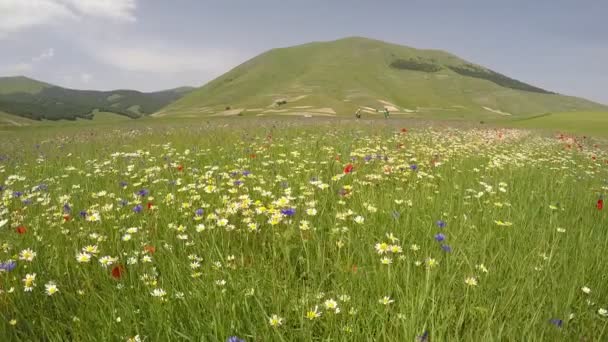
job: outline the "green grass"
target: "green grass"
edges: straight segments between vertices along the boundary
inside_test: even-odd
[[[606,210],[596,209],[597,198],[608,190],[607,146],[585,145],[583,150],[563,148],[566,142],[517,130],[434,128],[409,124],[407,133],[400,132],[405,121],[290,120],[233,118],[204,121],[152,119],[102,124],[16,128],[0,136],[0,222],[8,220],[0,232],[0,261],[17,260],[16,269],[0,274],[0,340],[5,341],[120,341],[136,335],[148,341],[224,341],[233,334],[249,341],[411,341],[428,330],[431,341],[605,341],[608,336],[608,318],[601,315],[608,306]],[[78,263],[75,256],[87,245],[98,246],[89,263]],[[24,292],[24,276],[36,273],[33,291]],[[27,248],[37,253],[31,262],[18,259]],[[452,252],[445,252],[436,238],[442,232]],[[49,297],[44,286],[52,281],[60,291]],[[312,321],[304,316],[317,306],[322,315]],[[274,313],[285,320],[275,328],[268,322]],[[124,271],[118,279],[111,277],[112,268],[120,264]],[[117,259],[104,269],[99,260],[106,255]],[[383,242],[393,246],[394,252],[377,253]],[[82,210],[91,218],[99,213],[100,221],[87,220],[79,215]],[[564,320],[561,328],[549,322],[551,318]],[[343,174],[345,165],[353,163],[353,173]],[[341,312],[325,308],[335,300]],[[159,298],[150,294],[156,289],[167,293]],[[387,295],[392,302],[386,306],[378,302]],[[467,278],[476,279],[477,287],[465,284]],[[380,263],[384,256],[393,261],[389,266]],[[24,235],[16,232],[18,225],[26,228]],[[287,208],[295,208],[295,215],[288,216]]]
[[[552,113],[522,120],[518,120],[508,123],[511,127],[541,129],[553,131],[566,132],[580,134],[593,135],[603,137],[608,137],[608,112],[573,112],[569,113]]]
[[[308,95],[308,98],[289,102],[282,107],[291,108],[300,106],[331,107],[341,116],[352,116],[359,105],[378,109],[385,105],[378,100],[391,102],[401,109],[419,110],[418,117],[460,117],[477,120],[481,119],[502,118],[499,114],[483,109],[483,106],[522,116],[551,111],[597,110],[605,107],[580,98],[518,90],[502,86],[485,79],[464,76],[449,68],[468,66],[468,62],[446,52],[435,50],[421,50],[363,38],[350,38],[329,42],[318,42],[291,47],[271,50],[246,62],[167,107],[163,111],[172,115],[207,115],[224,110],[228,105],[232,108],[266,108],[279,99]],[[399,69],[389,66],[398,60],[417,61],[440,66],[442,70],[435,72],[425,72]],[[516,86],[525,88],[525,84],[519,82]],[[484,69],[475,69],[481,74]],[[506,79],[502,79],[501,84],[505,84]]]
[[[51,87],[49,84],[31,79],[26,77],[20,76],[14,77],[0,77],[0,95],[3,95],[15,93],[22,93],[35,94],[41,91],[46,88]]]

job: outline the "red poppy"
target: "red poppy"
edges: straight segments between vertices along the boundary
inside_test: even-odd
[[[25,226],[21,225],[16,228],[16,232],[21,235],[25,234],[27,230]]]
[[[153,205],[153,203],[152,202],[148,202],[147,205],[147,209],[152,209]]]
[[[401,133],[407,133],[408,129],[407,131],[407,128],[402,128],[401,131]]]
[[[351,163],[347,164],[344,168],[344,173],[347,174],[351,173],[354,167]]]
[[[118,280],[119,279],[123,276],[125,272],[125,268],[121,265],[117,265],[112,269],[111,274],[113,278]]]
[[[597,203],[597,208],[598,210],[602,210],[603,208],[603,200],[601,199],[599,199]]]
[[[64,222],[68,222],[70,219],[71,218],[70,215],[66,214],[64,215],[63,216]]]
[[[336,155],[335,160],[338,161],[340,160],[340,155]]]
[[[182,166],[181,164],[177,166],[177,170],[179,171],[183,171],[183,164]]]
[[[146,245],[144,248],[145,252],[152,254],[156,253],[155,252],[155,248],[154,246]]]
[[[596,161],[594,160],[596,160],[596,156],[592,156],[592,160]]]
[[[358,266],[355,264],[353,264],[352,267],[352,273],[357,273],[358,269]]]
[[[248,156],[252,159],[256,158],[256,154],[250,154],[250,156]]]

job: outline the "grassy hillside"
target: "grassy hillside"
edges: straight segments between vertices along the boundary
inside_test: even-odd
[[[91,119],[95,110],[114,113],[134,118],[153,113],[185,95],[193,89],[186,87],[151,93],[146,93],[130,90],[98,91],[69,89],[51,85],[23,77],[5,77],[0,79],[0,111],[35,120],[51,120],[84,118]]]
[[[564,113],[552,113],[513,121],[508,123],[509,126],[519,128],[526,128],[543,129],[553,131],[565,132],[598,136],[603,137],[608,137],[608,112],[568,112]]]
[[[508,116],[524,116],[553,111],[603,110],[608,108],[583,99],[559,95],[515,80],[442,51],[434,50],[421,50],[363,38],[349,38],[330,42],[318,42],[292,47],[271,50],[250,60],[172,104],[157,115],[268,115],[272,114],[351,115],[360,106],[369,107],[367,115],[375,115],[375,110],[387,106],[394,114],[423,117],[432,116],[455,118],[494,118]]]

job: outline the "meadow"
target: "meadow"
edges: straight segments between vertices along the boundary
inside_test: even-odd
[[[160,120],[44,127],[19,127],[0,132],[0,341],[562,341],[606,341],[608,337],[608,214],[603,197],[608,191],[608,155],[605,142],[567,135],[543,135],[521,129],[411,125],[406,120],[371,121],[231,118],[168,123]]]

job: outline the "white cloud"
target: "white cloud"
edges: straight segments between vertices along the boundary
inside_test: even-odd
[[[77,12],[86,16],[94,16],[124,20],[131,21],[135,21],[136,19],[133,13],[136,8],[136,0],[60,0],[60,1],[68,4]]]
[[[14,64],[0,67],[0,75],[23,75],[23,74],[31,72],[33,69],[33,65],[30,63],[18,63]]]
[[[70,18],[74,18],[74,14],[63,4],[54,0],[0,0],[0,35],[15,32],[32,27],[53,23],[54,21],[66,19]]]
[[[0,73],[4,74],[13,75],[20,75],[28,73],[34,70],[35,66],[42,61],[48,59],[53,58],[54,54],[54,48],[50,48],[45,50],[39,55],[31,58],[30,61],[17,63],[1,67],[0,68]]]
[[[54,50],[53,48],[49,48],[41,53],[40,55],[32,58],[32,62],[39,62],[43,60],[52,58],[54,55]]]
[[[166,46],[162,47],[157,46],[123,47],[110,46],[105,47],[101,46],[91,46],[89,50],[92,57],[97,58],[100,62],[129,71],[164,73],[174,73],[198,71],[214,74],[224,72],[229,68],[236,65],[240,60],[234,52],[224,50],[202,49],[190,49],[171,47]]]
[[[134,12],[136,8],[136,0],[0,0],[0,37],[16,32],[38,26],[51,25],[60,25],[66,20],[79,20],[86,17],[93,17],[126,21],[135,21]]]
[[[91,74],[85,73],[81,73],[80,75],[80,79],[82,83],[87,84],[92,80],[93,76]]]

